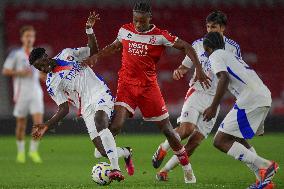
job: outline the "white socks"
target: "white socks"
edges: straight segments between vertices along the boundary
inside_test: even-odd
[[[33,140],[33,138],[30,142],[30,147],[29,151],[32,152],[34,152],[38,150],[39,141],[37,140]]]
[[[179,165],[179,160],[177,156],[175,155],[173,155],[170,159],[165,165],[162,169],[161,171],[169,172],[170,171],[175,168],[175,167]]]
[[[170,148],[170,146],[168,140],[166,140],[160,145],[164,151],[168,151]]]
[[[109,129],[107,128],[108,129],[104,129],[98,133],[101,139],[103,146],[106,152],[107,156],[110,161],[112,168],[115,169],[120,170],[118,163],[118,157],[117,153],[116,144],[113,136]]]
[[[125,148],[117,147],[118,158],[122,157],[126,157],[125,158],[129,156],[130,154],[129,150],[128,150]]]
[[[23,140],[16,140],[17,148],[18,153],[26,152],[25,151],[25,141]]]
[[[258,173],[259,170],[258,167],[257,167],[252,164],[246,164],[249,168],[249,169],[253,171],[255,175],[258,180],[261,180],[261,178]],[[254,148],[252,146],[249,150],[255,154],[257,154]]]
[[[118,158],[123,157],[127,157],[131,154],[130,153],[127,149],[119,147],[115,148],[117,149]],[[99,151],[98,151],[96,147],[94,154],[94,155],[96,158],[100,158],[103,157]]]
[[[251,164],[257,167],[258,169],[263,168],[267,168],[269,165],[269,161],[265,159],[264,159],[256,154],[252,152],[246,148],[241,144],[237,142],[234,142],[232,146],[228,152],[226,153],[236,159],[246,163],[247,164]]]

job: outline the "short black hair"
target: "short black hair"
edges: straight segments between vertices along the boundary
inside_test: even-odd
[[[43,48],[36,48],[34,49],[33,49],[29,56],[29,59],[30,65],[33,65],[35,61],[42,57],[45,53],[47,51]]]
[[[214,50],[220,49],[224,49],[225,45],[223,37],[219,32],[210,32],[206,34],[203,39],[203,45],[208,47]]]
[[[146,13],[152,14],[152,10],[149,0],[147,1],[137,1],[134,6],[133,9],[133,11],[137,12]]]
[[[206,23],[212,22],[220,25],[226,26],[227,24],[227,18],[226,14],[222,13],[224,12],[219,11],[215,11],[211,13],[207,16],[206,21]]]

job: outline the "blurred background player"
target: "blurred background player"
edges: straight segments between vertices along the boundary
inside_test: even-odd
[[[209,122],[203,121],[203,117],[202,114],[207,107],[211,104],[216,90],[217,77],[212,72],[210,68],[210,64],[203,48],[203,37],[194,41],[192,45],[196,52],[203,69],[206,74],[212,81],[210,88],[203,88],[199,83],[195,81],[195,72],[189,84],[190,87],[186,95],[181,114],[177,121],[179,125],[175,130],[179,135],[182,140],[189,137],[185,148],[189,156],[191,156],[193,152],[199,145],[202,141],[205,138],[209,135],[216,121],[219,110],[219,107],[215,117]],[[241,58],[240,46],[232,40],[224,36],[224,32],[227,24],[227,16],[220,11],[214,11],[207,16],[206,23],[207,32],[219,32],[223,36],[225,43],[225,50],[234,53],[237,57]],[[153,157],[153,164],[154,168],[159,168],[167,153],[170,148],[168,141],[166,139],[158,148]],[[176,156],[174,155],[157,174],[156,178],[161,181],[168,181],[168,172],[177,166],[179,162]],[[186,56],[179,68],[174,71],[173,78],[177,80],[181,79],[193,66],[192,62],[188,56]],[[195,183],[196,179],[192,171],[193,178],[195,178],[188,183]]]
[[[186,42],[175,36],[171,35],[168,31],[159,29],[154,25],[150,23],[152,16],[151,6],[148,2],[139,1],[134,5],[133,12],[133,23],[123,25],[120,29],[116,40],[88,60],[87,63],[91,64],[101,58],[112,54],[123,49],[122,56],[122,66],[119,72],[119,77],[117,93],[115,105],[115,115],[110,128],[114,135],[117,135],[123,126],[126,119],[133,116],[137,106],[141,111],[145,121],[153,121],[166,136],[172,149],[177,156],[185,172],[189,171],[188,158],[184,148],[181,144],[179,138],[173,129],[169,119],[169,115],[157,81],[156,66],[166,46],[173,47],[183,52],[190,57],[196,68],[196,78],[202,82],[207,86],[209,82],[207,77],[204,73],[193,48]]]
[[[43,122],[44,103],[43,102],[43,94],[40,83],[40,77],[45,78],[39,71],[29,65],[29,61],[28,57],[33,48],[34,43],[36,38],[36,32],[33,26],[26,25],[28,26],[23,26],[20,30],[20,38],[22,43],[22,47],[18,49],[12,51],[8,56],[4,63],[2,74],[13,78],[13,99],[15,104],[13,114],[16,118],[16,133],[17,155],[16,161],[19,163],[25,163],[26,159],[25,154],[25,135],[27,123],[27,118],[28,114],[32,114],[32,119],[34,124],[39,124]],[[37,140],[31,139],[30,144],[29,153],[28,153],[33,162],[37,163],[41,163],[42,161],[38,152],[39,141]]]
[[[270,91],[258,76],[255,71],[246,64],[243,60],[231,53],[224,50],[225,45],[223,37],[219,32],[209,32],[204,38],[203,43],[204,49],[211,63],[211,69],[213,73],[217,75],[218,79],[217,88],[212,102],[206,109],[203,114],[203,121],[209,121],[216,116],[217,111],[223,97],[228,89],[236,98],[236,101],[234,106],[221,123],[214,139],[214,146],[221,151],[237,160],[241,161],[256,168],[258,173],[258,181],[256,185],[253,185],[249,188],[262,189],[274,187],[270,185],[270,184],[279,167],[277,163],[263,158],[256,153],[255,149],[251,150],[252,146],[246,141],[264,133],[264,122],[270,109],[272,101]]]
[[[98,52],[98,44],[92,28],[99,18],[99,15],[92,11],[86,23],[86,33],[88,37],[88,46],[79,48],[67,48],[63,50],[54,58],[49,58],[44,49],[42,48],[37,48],[33,50],[30,56],[30,64],[47,74],[46,84],[48,93],[58,106],[58,111],[49,120],[42,124],[35,125],[33,128],[33,138],[41,138],[45,132],[65,117],[69,112],[69,103],[70,103],[79,109],[89,133],[90,138],[100,153],[101,154],[109,159],[113,170],[109,174],[110,179],[120,181],[124,179],[119,167],[118,160],[118,155],[124,157],[128,168],[131,161],[131,168],[127,170],[130,175],[132,175],[134,171],[131,159],[131,148],[117,148],[114,138],[108,127],[113,110],[114,100],[109,89],[102,79],[97,76],[90,67],[81,65],[82,61],[93,54]]]

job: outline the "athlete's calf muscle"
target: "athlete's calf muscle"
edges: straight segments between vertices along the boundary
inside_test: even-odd
[[[175,128],[175,130],[179,135],[181,139],[182,140],[190,136],[193,132],[195,128],[195,126],[193,124],[189,123],[181,123],[179,127]]]
[[[109,123],[109,119],[107,113],[101,110],[100,110],[96,112],[95,115],[95,121],[97,132],[99,132],[103,130],[104,129],[108,128]]]

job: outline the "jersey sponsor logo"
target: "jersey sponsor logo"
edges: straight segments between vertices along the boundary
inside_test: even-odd
[[[50,96],[54,96],[54,93],[51,86],[51,81],[52,73],[49,73],[47,78],[46,81],[47,91]]]
[[[205,52],[201,54],[199,59],[204,71],[207,72],[211,71],[211,64],[209,60],[207,54],[206,56],[206,52]]]
[[[188,111],[187,111],[183,113],[183,117],[188,117],[188,113],[189,115]]]
[[[72,69],[71,69],[67,75],[66,74],[65,79],[69,80],[70,81],[77,76],[82,69],[80,65],[78,63],[74,62],[73,65]]]
[[[129,42],[128,47],[128,53],[132,54],[130,55],[142,56],[146,56],[147,54],[148,48],[147,44],[138,43],[134,42]]]

